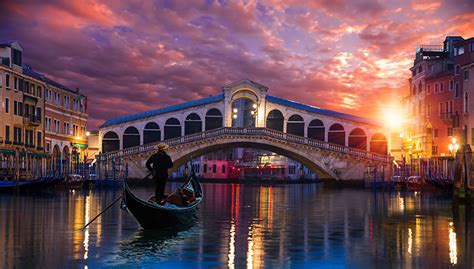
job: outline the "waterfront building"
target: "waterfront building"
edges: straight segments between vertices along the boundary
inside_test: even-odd
[[[44,83],[38,78],[30,75],[28,71],[24,67],[22,60],[23,48],[18,42],[0,42],[0,101],[1,105],[0,114],[0,164],[1,170],[0,175],[4,178],[33,178],[38,177],[42,174],[44,167],[43,150],[44,144]]]
[[[472,98],[474,87],[474,38],[468,38],[470,39],[463,40],[454,44],[454,65],[453,84],[454,90],[459,99],[462,99],[462,109],[460,109],[462,117],[460,123],[462,128],[465,132],[466,137],[462,140],[472,146],[474,145],[474,104]]]
[[[62,169],[62,172],[75,168],[75,164],[83,161],[87,147],[86,129],[87,121],[87,98],[77,90],[72,90],[38,72],[34,71],[30,66],[22,62],[23,54],[23,48],[17,41],[12,42],[0,42],[0,95],[1,105],[0,144],[2,148],[1,165],[4,169],[2,173],[11,175],[12,171],[5,172],[12,167],[19,167],[17,174],[21,177],[33,178],[50,170],[56,171]],[[14,161],[16,155],[20,156],[19,160]]]
[[[407,120],[406,128],[402,134],[402,154],[405,159],[414,159],[447,156],[451,154],[449,144],[461,134],[460,124],[462,120],[463,102],[461,90],[456,88],[453,79],[454,69],[454,44],[465,39],[458,36],[448,36],[442,45],[422,45],[417,48],[414,63],[411,69],[412,75],[409,81],[410,90],[403,103]]]
[[[46,85],[45,96],[45,139],[46,151],[52,155],[52,167],[54,171],[60,170],[74,172],[80,162],[85,162],[88,150],[87,141],[87,97],[82,94],[78,89],[73,90],[52,80],[45,78]]]

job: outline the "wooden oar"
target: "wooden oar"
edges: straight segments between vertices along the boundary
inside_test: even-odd
[[[104,213],[111,207],[119,201],[122,197],[122,195],[121,195],[109,205],[95,217],[90,221],[83,227],[79,230],[84,230],[93,222]],[[151,174],[152,173],[149,173],[142,179],[138,182],[137,182],[132,186],[134,186],[139,183],[140,183],[144,180],[148,178]]]

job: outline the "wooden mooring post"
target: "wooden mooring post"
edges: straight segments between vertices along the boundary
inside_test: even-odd
[[[472,168],[472,152],[469,144],[463,144],[457,151],[455,165],[453,202],[455,207],[464,206],[469,209],[474,201],[473,200],[473,182],[472,175],[473,177]]]

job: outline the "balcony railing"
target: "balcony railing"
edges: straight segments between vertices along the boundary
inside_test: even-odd
[[[334,152],[345,154],[352,156],[376,161],[385,162],[389,161],[389,156],[349,147],[309,138],[281,132],[279,131],[266,128],[244,128],[225,127],[221,128],[175,138],[169,139],[162,141],[166,143],[170,146],[175,146],[186,143],[198,141],[221,136],[234,136],[238,135],[251,136],[258,136],[262,138],[268,138],[301,144]],[[141,145],[117,151],[105,153],[98,156],[103,160],[107,159],[109,160],[116,157],[120,157],[136,155],[154,150],[154,146],[159,142]]]
[[[427,45],[421,44],[423,45],[419,45],[416,50],[417,52],[426,51],[439,52],[443,52],[444,50],[444,46],[442,45]]]
[[[36,115],[25,115],[23,119],[24,124],[36,125],[40,125],[41,123],[41,117]]]
[[[440,118],[440,119],[447,120],[452,120],[454,115],[454,113],[452,112],[444,112],[439,114]]]

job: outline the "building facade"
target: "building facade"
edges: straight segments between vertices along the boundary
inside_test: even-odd
[[[462,109],[460,109],[462,115],[460,124],[465,133],[463,136],[462,141],[473,146],[474,138],[473,134],[474,122],[474,105],[472,99],[474,88],[474,84],[473,80],[474,76],[474,38],[470,38],[454,44],[454,72],[453,77],[454,85],[454,89],[462,98]]]
[[[455,69],[455,44],[464,40],[461,36],[448,36],[442,45],[422,45],[417,48],[414,63],[410,69],[412,73],[409,83],[410,90],[403,103],[407,120],[402,141],[402,155],[405,160],[449,156],[453,154],[450,146],[453,142],[453,138],[459,139],[461,135],[461,123],[463,119],[463,105],[462,90],[456,84],[453,76]]]
[[[45,139],[46,151],[52,155],[52,165],[54,171],[61,170],[68,170],[72,171],[76,170],[78,163],[85,161],[88,149],[87,142],[87,97],[81,94],[79,90],[72,90],[64,86],[53,81],[47,80],[45,95]]]
[[[43,156],[44,148],[44,83],[40,79],[30,76],[27,70],[23,69],[22,57],[23,49],[18,42],[0,43],[0,98],[1,102],[0,117],[0,153],[1,171],[0,176],[7,178],[33,178],[41,176],[45,165]]]
[[[17,42],[0,42],[0,98],[2,105],[0,115],[1,120],[0,129],[0,144],[2,148],[1,161],[2,173],[11,175],[14,166],[17,171],[19,177],[34,178],[50,172],[72,172],[74,165],[83,161],[87,151],[87,98],[77,90],[72,90],[37,72],[22,62],[23,54],[23,47]]]

